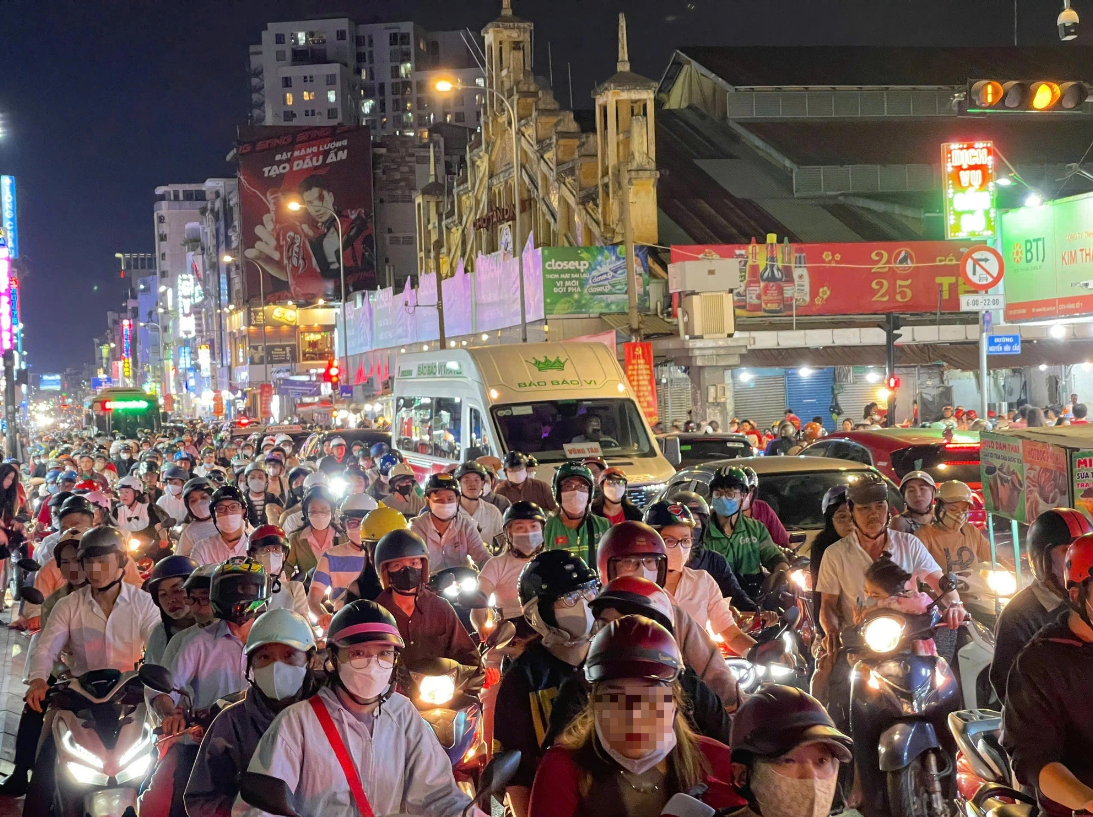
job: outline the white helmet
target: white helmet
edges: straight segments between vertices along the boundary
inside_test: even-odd
[[[315,471],[305,478],[303,486],[305,491],[319,485],[327,485],[327,475],[321,471]]]
[[[248,656],[260,647],[267,644],[284,644],[306,653],[316,648],[316,644],[310,624],[299,614],[292,610],[281,608],[266,611],[256,619],[247,638],[244,652]]]
[[[122,488],[129,488],[139,493],[144,491],[144,486],[140,478],[130,475],[119,479],[115,487],[120,490]]]
[[[378,502],[371,496],[365,493],[349,495],[341,504],[339,510],[341,516],[358,515],[373,511],[379,507]]]
[[[275,436],[275,441],[278,445],[282,443],[292,443],[292,439],[289,435],[282,433]]]
[[[328,441],[331,448],[340,445],[345,446],[346,444],[345,439],[339,436],[337,436]]]
[[[908,473],[902,478],[899,487],[901,493],[906,485],[913,480],[920,480],[932,488],[936,489],[936,483],[933,477],[927,472],[920,470],[916,470]]]
[[[944,503],[966,502],[970,503],[974,501],[973,493],[968,485],[962,481],[954,480],[943,482],[937,491],[937,499]]]
[[[416,480],[416,475],[412,467],[408,464],[404,462],[399,462],[391,468],[388,476],[389,482],[393,482],[398,477],[410,476]]]

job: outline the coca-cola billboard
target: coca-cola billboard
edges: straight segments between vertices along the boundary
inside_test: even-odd
[[[308,128],[242,127],[237,148],[246,293],[248,300],[256,299],[263,290],[267,302],[339,300],[342,261],[347,292],[376,288],[371,142],[368,128],[342,125]],[[264,272],[259,282],[259,268]]]

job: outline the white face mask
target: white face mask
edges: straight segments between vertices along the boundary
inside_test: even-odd
[[[331,520],[331,514],[317,512],[313,514],[309,514],[308,518],[310,526],[315,530],[322,531],[329,527]]]
[[[218,515],[216,521],[218,529],[226,533],[232,534],[240,530],[243,524],[243,514],[240,513],[236,514],[226,514]]]
[[[541,530],[537,530],[529,533],[514,533],[511,537],[512,547],[519,553],[526,556],[535,552],[543,544],[543,534]]]
[[[167,493],[173,496],[178,496],[181,494],[183,486],[172,484],[166,486]]]
[[[564,511],[571,517],[580,517],[585,514],[588,504],[589,493],[586,491],[564,491],[561,495],[561,504]]]
[[[839,776],[835,774],[826,779],[814,778],[799,779],[780,775],[773,764],[760,761],[756,763],[750,778],[750,788],[760,808],[761,813],[778,815],[782,817],[825,817],[829,814]]]
[[[192,504],[195,506],[191,508],[191,510],[195,517],[202,520],[208,519],[210,515],[211,500],[200,500]]]
[[[251,478],[247,481],[251,492],[256,493],[262,493],[265,491],[266,481],[260,478]]]
[[[430,512],[440,520],[445,521],[449,520],[455,517],[458,511],[458,503],[430,503]]]
[[[594,618],[593,614],[586,601],[581,600],[573,607],[554,611],[558,628],[570,635],[575,640],[584,639],[590,634]]]
[[[625,495],[626,489],[625,485],[605,484],[603,487],[603,493],[606,498],[613,502],[620,502]]]
[[[307,667],[287,664],[278,661],[263,667],[253,669],[252,673],[253,681],[266,697],[277,701],[294,696],[300,691],[307,671]]]
[[[270,577],[279,575],[283,565],[284,557],[283,553],[279,552],[263,552],[258,555],[257,559],[263,566]]]
[[[681,546],[667,549],[667,562],[668,570],[677,572],[681,572],[690,554],[690,549],[684,550]],[[655,581],[655,578],[651,580]]]
[[[512,470],[506,471],[506,477],[508,481],[514,484],[522,484],[527,478],[527,472],[525,468],[520,470]]]
[[[377,659],[370,659],[362,668],[355,667],[348,663],[338,663],[338,675],[339,679],[349,691],[359,698],[367,701],[379,697],[387,688],[390,683],[394,667],[382,667]]]

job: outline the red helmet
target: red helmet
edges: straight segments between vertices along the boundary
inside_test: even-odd
[[[851,760],[851,739],[838,730],[825,709],[815,698],[796,688],[779,685],[770,685],[751,696],[741,705],[733,719],[730,743],[733,762],[747,763],[749,757],[772,758],[783,755],[802,743],[820,741],[830,745],[839,759],[845,763]]]
[[[590,604],[592,612],[598,617],[604,608],[611,608],[625,615],[640,615],[648,617],[665,627],[671,633],[674,629],[674,617],[672,603],[666,591],[653,582],[637,576],[629,575],[618,577],[609,583]]]
[[[248,553],[252,553],[260,548],[279,544],[285,552],[289,551],[289,542],[283,529],[275,525],[267,524],[255,529],[251,535],[248,544]]]
[[[638,615],[630,615],[609,623],[592,641],[585,663],[585,677],[591,683],[622,679],[639,679],[666,682],[673,682],[683,670],[683,661],[674,638],[668,630],[651,619]]]
[[[622,558],[648,556],[659,557],[659,563],[657,584],[663,585],[667,571],[667,549],[659,533],[649,525],[633,520],[627,520],[611,527],[600,541],[597,550],[597,568],[601,582],[610,582],[614,577],[610,569],[612,561]]]
[[[1093,578],[1093,534],[1087,534],[1076,539],[1068,548],[1066,555],[1065,569],[1066,583],[1067,588],[1084,583],[1088,579]]]
[[[100,483],[93,479],[85,479],[76,483],[73,488],[73,492],[86,492],[99,491],[101,487]]]

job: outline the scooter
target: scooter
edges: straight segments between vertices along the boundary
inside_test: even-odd
[[[962,813],[969,814],[968,806],[984,786],[1016,786],[1016,781],[1013,776],[1009,756],[1000,743],[1001,713],[993,710],[974,709],[949,713],[948,725],[957,745],[956,768],[956,802]]]
[[[50,691],[49,696],[56,711],[52,729],[56,747],[54,817],[136,817],[138,790],[152,767],[156,756],[152,728],[145,701],[144,688],[161,668],[144,666],[137,672],[126,672],[110,669],[92,671],[74,679],[60,680]]]
[[[487,597],[479,590],[478,571],[472,566],[456,566],[439,570],[431,576],[428,585],[429,589],[443,598],[453,606],[465,628],[473,639],[475,631],[470,619],[470,610],[487,608]]]
[[[795,607],[790,607],[780,617],[778,622],[755,633],[756,644],[746,657],[727,656],[726,661],[742,692],[750,694],[767,684],[783,684],[793,686],[808,691],[809,675],[807,662],[800,652],[794,633],[794,628],[799,621],[800,611]]]
[[[956,753],[947,729],[947,715],[960,708],[960,690],[955,676],[945,660],[937,656],[931,639],[942,618],[935,599],[923,614],[907,614],[886,608],[875,608],[866,613],[861,624],[844,632],[843,644],[858,656],[851,678],[851,731],[854,742],[854,753],[863,799],[861,810],[866,817],[948,817],[945,794]],[[953,590],[957,578],[950,573],[943,577],[939,586],[943,594]]]

